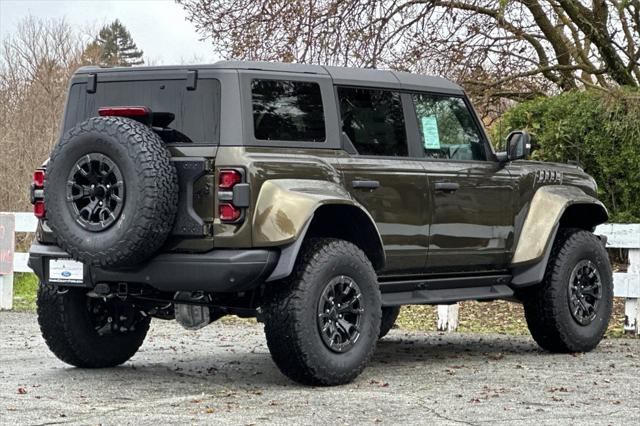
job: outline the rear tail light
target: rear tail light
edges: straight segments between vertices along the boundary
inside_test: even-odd
[[[242,174],[236,170],[231,169],[229,170],[220,170],[219,174],[218,185],[220,189],[231,189],[238,183],[242,182]]]
[[[38,200],[34,203],[33,208],[33,212],[36,218],[41,219],[45,217],[46,216],[45,205],[43,200]]]
[[[44,179],[45,175],[44,170],[35,170],[33,174],[33,184],[38,188],[43,188],[44,184]]]
[[[219,214],[220,220],[225,221],[235,221],[239,219],[241,215],[241,210],[237,208],[231,203],[219,203]]]
[[[241,189],[248,189],[248,185],[243,183],[244,175],[240,170],[232,169],[221,169],[218,173],[218,209],[219,219],[223,222],[236,222],[242,219],[243,215],[243,207],[247,207],[247,204],[239,197]]]
[[[30,190],[30,195],[31,201],[33,205],[33,212],[35,216],[39,219],[45,218],[46,213],[44,201],[44,186],[45,174],[44,170],[39,169],[33,172],[33,181]]]

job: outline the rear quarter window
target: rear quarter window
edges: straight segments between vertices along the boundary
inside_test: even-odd
[[[254,135],[256,139],[266,141],[274,140],[279,141],[323,142],[326,138],[323,106],[320,86],[316,83],[312,82],[281,80],[256,79],[251,82],[251,94]]]
[[[199,79],[196,90],[187,90],[185,80],[159,80],[99,82],[95,93],[86,93],[86,84],[76,84],[72,86],[69,96],[65,121],[65,131],[88,118],[98,116],[98,108],[109,106],[147,106],[155,113],[172,114],[173,118],[170,122],[157,129],[165,142],[184,142],[218,144],[219,140],[220,82],[214,79]]]

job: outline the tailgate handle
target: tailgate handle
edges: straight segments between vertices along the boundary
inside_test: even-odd
[[[352,187],[355,189],[367,189],[372,190],[377,189],[380,185],[379,181],[375,180],[353,180],[352,183]]]
[[[438,192],[453,192],[457,191],[460,187],[461,186],[457,183],[451,182],[436,182],[435,185],[435,190]]]

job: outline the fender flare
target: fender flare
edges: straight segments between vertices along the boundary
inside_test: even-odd
[[[594,197],[587,194],[581,189],[575,186],[555,185],[542,187],[537,190],[532,200],[517,243],[511,263],[513,275],[511,285],[515,287],[523,287],[536,284],[542,281],[557,232],[564,215],[569,208],[580,208],[579,206],[588,206],[590,211],[598,214],[588,218],[582,218],[581,224],[592,228],[607,221],[608,213],[605,206]]]
[[[303,241],[317,211],[320,207],[328,205],[342,205],[357,209],[364,214],[375,230],[377,239],[381,249],[383,245],[379,231],[373,219],[367,210],[356,201],[352,199],[349,193],[337,183],[318,180],[302,179],[275,179],[266,181],[262,185],[257,200],[252,222],[252,237],[254,247],[281,247],[280,257],[274,270],[266,281],[273,281],[288,276],[291,272]]]

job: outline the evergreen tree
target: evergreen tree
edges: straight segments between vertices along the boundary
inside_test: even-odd
[[[100,31],[95,41],[89,44],[85,50],[85,54],[83,55],[88,62],[94,62],[97,60],[98,64],[104,66],[127,66],[140,65],[144,64],[143,55],[143,51],[138,49],[126,27],[118,20],[116,20],[109,25],[103,27]]]

